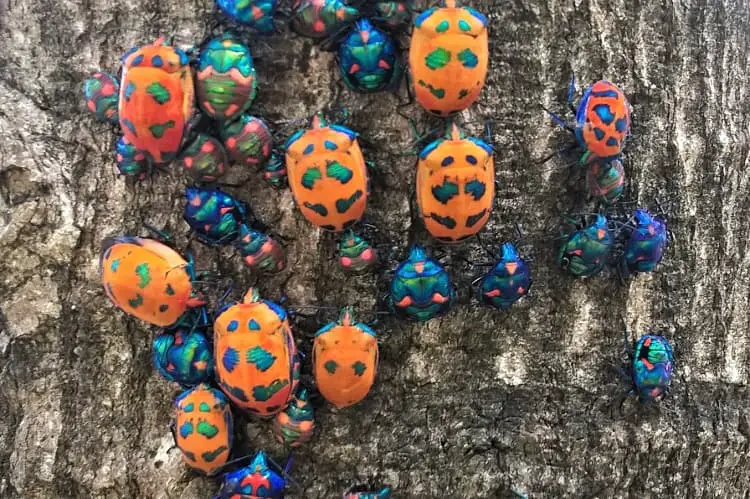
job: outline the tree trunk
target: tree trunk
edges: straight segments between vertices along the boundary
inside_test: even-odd
[[[532,295],[505,314],[481,308],[469,296],[470,281],[485,267],[468,267],[460,257],[483,263],[488,258],[475,242],[448,251],[447,267],[462,291],[462,301],[442,318],[418,325],[383,316],[375,327],[381,339],[380,368],[375,387],[363,403],[344,410],[318,406],[316,437],[295,454],[292,475],[301,486],[290,497],[337,497],[348,485],[368,481],[391,484],[395,497],[513,497],[511,489],[536,497],[746,497],[750,484],[747,404],[750,261],[750,180],[748,176],[748,3],[725,0],[544,2],[475,0],[472,5],[490,16],[490,73],[479,102],[461,115],[468,131],[480,135],[484,121],[493,120],[498,183],[497,206],[482,237],[488,246],[514,237],[514,223],[522,226],[535,279]],[[379,274],[346,278],[334,261],[335,239],[304,222],[288,191],[276,192],[258,174],[235,165],[228,181],[245,185],[226,189],[249,203],[258,217],[287,240],[289,270],[259,281],[230,250],[210,248],[189,240],[181,216],[185,176],[175,168],[136,185],[116,175],[113,160],[114,131],[94,121],[82,103],[82,81],[98,68],[118,72],[120,54],[161,34],[174,34],[179,45],[198,43],[212,22],[211,1],[0,0],[0,404],[0,497],[209,497],[218,483],[189,473],[168,429],[177,388],[155,374],[149,357],[154,330],[116,310],[103,293],[97,270],[100,241],[109,234],[144,234],[143,222],[167,229],[182,249],[192,248],[199,266],[233,279],[235,298],[256,281],[265,297],[278,300],[284,289],[291,304],[353,305],[365,315],[378,307],[393,268],[411,241],[430,242],[410,213],[415,157],[397,154],[413,148],[406,120],[395,112],[400,99],[390,94],[342,95],[354,128],[372,143],[365,154],[377,164],[368,216],[387,262]],[[568,78],[574,72],[583,86],[605,77],[622,88],[634,107],[632,137],[626,148],[627,200],[646,208],[664,207],[674,238],[658,271],[620,283],[615,274],[575,281],[556,267],[558,219],[564,213],[590,211],[580,169],[564,169],[559,159],[540,166],[539,161],[567,138],[542,112],[539,103],[563,113]],[[333,56],[288,32],[253,45],[261,92],[251,112],[272,120],[303,118],[330,105],[338,88]],[[673,392],[660,407],[640,406],[630,398],[621,404],[624,389],[612,367],[622,364],[622,321],[635,336],[652,329],[668,336],[676,350],[677,365]],[[286,457],[265,422],[249,421],[244,427],[247,449],[264,448],[279,461]],[[294,333],[302,350],[309,353],[315,329],[331,317],[301,319]],[[425,129],[436,125],[414,104],[402,110]]]

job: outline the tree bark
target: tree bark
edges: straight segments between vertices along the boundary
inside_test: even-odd
[[[506,314],[484,309],[468,298],[469,283],[482,267],[468,268],[460,257],[483,263],[487,258],[475,242],[448,251],[447,267],[462,290],[462,300],[447,316],[420,325],[383,317],[375,327],[381,339],[380,368],[374,389],[363,403],[343,411],[320,405],[316,437],[296,453],[292,474],[302,487],[290,497],[337,497],[350,484],[366,481],[391,484],[395,497],[513,497],[511,489],[537,497],[747,497],[749,488],[747,399],[750,278],[750,182],[748,166],[750,36],[747,1],[475,0],[472,5],[490,16],[490,73],[479,102],[461,115],[468,131],[480,135],[484,121],[492,119],[499,186],[496,208],[482,237],[489,246],[513,237],[516,221],[525,232],[525,254],[533,256],[533,294]],[[353,305],[362,311],[376,310],[396,261],[405,256],[407,242],[430,242],[410,213],[415,158],[396,154],[412,148],[407,122],[395,112],[400,99],[388,94],[365,96],[343,93],[353,127],[374,144],[365,152],[377,165],[367,221],[377,227],[376,240],[387,257],[384,271],[357,279],[344,276],[334,261],[335,239],[306,224],[287,191],[276,192],[255,173],[234,165],[229,181],[246,183],[228,190],[250,204],[257,216],[287,240],[289,269],[276,277],[257,279],[232,252],[189,242],[181,215],[186,177],[175,168],[136,185],[116,175],[113,160],[114,131],[95,121],[82,104],[82,82],[98,68],[118,72],[120,54],[161,34],[174,34],[179,45],[199,42],[212,22],[211,1],[0,0],[0,443],[0,497],[206,497],[218,490],[216,482],[192,475],[183,464],[168,429],[176,387],[158,377],[149,360],[154,330],[116,310],[103,294],[97,268],[100,241],[109,234],[143,234],[143,222],[167,229],[182,249],[192,248],[199,266],[233,279],[235,296],[257,281],[265,298],[278,299],[284,289],[291,304]],[[582,281],[565,276],[556,266],[556,230],[560,214],[588,211],[582,170],[565,170],[558,159],[541,166],[537,160],[561,145],[565,134],[545,116],[538,103],[563,112],[568,78],[574,72],[583,86],[605,77],[621,86],[633,106],[633,137],[626,147],[627,201],[652,209],[658,199],[666,211],[674,238],[658,271],[621,284],[613,273]],[[338,78],[332,56],[289,32],[254,44],[261,91],[251,112],[272,120],[304,118],[332,103]],[[673,392],[660,407],[641,407],[630,398],[621,405],[623,388],[611,366],[621,365],[623,319],[634,336],[651,329],[669,337],[678,361]],[[243,423],[247,449],[264,448],[279,461],[285,456],[271,436],[269,423]],[[294,331],[300,348],[309,353],[318,319],[304,319]],[[402,111],[426,129],[436,125],[414,103]]]

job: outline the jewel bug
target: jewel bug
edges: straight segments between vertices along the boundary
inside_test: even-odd
[[[352,307],[346,307],[341,311],[338,321],[330,323],[316,332],[313,347],[313,372],[318,390],[327,401],[338,408],[348,407],[361,401],[367,396],[374,382],[378,365],[378,345],[375,331],[365,324],[355,321]]]
[[[115,155],[116,165],[121,175],[132,177],[138,180],[144,180],[150,169],[148,161],[144,153],[137,151],[134,145],[129,142],[124,135],[118,138],[115,148]]]
[[[99,264],[100,273],[105,291],[110,300],[123,311],[139,319],[155,325],[164,327],[174,325],[188,309],[203,305],[205,301],[195,296],[193,285],[195,277],[192,260],[186,260],[172,248],[152,239],[127,236],[120,236],[103,241]]]
[[[389,487],[384,487],[381,489],[376,491],[370,490],[366,490],[361,487],[351,487],[345,491],[343,495],[343,499],[389,499],[391,496],[391,491]]]
[[[273,151],[268,162],[264,165],[263,178],[268,184],[277,189],[284,189],[287,185],[287,174],[285,160],[282,154],[280,154],[276,151]]]
[[[649,334],[641,336],[633,347],[629,342],[626,330],[625,335],[625,349],[631,361],[630,369],[633,386],[632,391],[637,394],[640,402],[659,401],[665,397],[670,389],[671,379],[675,362],[672,348],[666,338],[662,336]]]
[[[119,122],[125,137],[138,151],[147,154],[152,163],[161,164],[174,159],[182,145],[194,113],[194,84],[188,57],[182,50],[164,44],[164,38],[160,37],[153,44],[135,48],[123,55],[123,67],[119,101]]]
[[[577,277],[591,277],[601,272],[608,262],[614,241],[609,231],[607,218],[602,215],[598,215],[593,223],[568,235],[560,248],[558,256],[558,263],[561,267]]]
[[[174,403],[175,409],[175,424],[174,433],[175,443],[182,453],[184,462],[193,469],[211,475],[224,465],[227,461],[231,452],[233,437],[233,420],[230,405],[223,393],[205,384],[201,384],[184,392],[177,397]]]
[[[220,142],[216,139],[206,134],[198,134],[195,140],[188,145],[181,153],[178,164],[194,181],[210,183],[214,182],[224,175],[228,162],[226,151]]]
[[[624,169],[622,163],[618,158],[606,161],[598,160],[592,161],[588,166],[586,177],[586,182],[588,190],[590,196],[599,200],[605,204],[610,205],[616,202],[624,192],[625,183],[624,185],[625,178]]]
[[[292,399],[284,410],[276,414],[272,428],[275,436],[278,441],[290,447],[297,447],[308,441],[312,436],[315,428],[314,411],[313,407],[309,399],[309,395],[307,389],[301,388]]]
[[[262,417],[272,416],[285,408],[295,392],[299,377],[299,361],[286,310],[275,303],[267,300],[261,300],[257,289],[251,288],[246,294],[242,302],[223,307],[214,320],[214,347],[216,376],[220,387],[237,407]]]
[[[430,143],[419,154],[416,179],[417,203],[422,220],[430,234],[441,242],[450,243],[459,242],[478,233],[484,226],[489,218],[494,203],[495,183],[493,148],[481,140],[473,137],[465,137],[455,123],[450,123],[444,137]]]
[[[154,338],[152,359],[154,367],[161,376],[169,381],[176,382],[183,386],[193,386],[204,382],[208,382],[213,375],[213,356],[211,343],[202,332],[184,327],[180,327],[173,332],[163,332]]]
[[[316,39],[322,39],[330,36],[343,26],[354,21],[360,15],[359,11],[342,0],[294,0],[291,22],[292,29],[300,35]]]
[[[621,272],[626,276],[640,272],[652,272],[661,260],[668,243],[668,236],[666,223],[658,217],[652,216],[647,210],[637,209],[633,217],[636,225],[631,231],[621,263]]]
[[[209,41],[200,51],[196,76],[196,93],[199,106],[206,115],[218,121],[231,121],[249,109],[257,93],[257,81],[256,72],[251,54],[248,47],[231,34],[225,34]]]
[[[357,139],[357,134],[348,128],[338,125],[330,125],[318,114],[313,118],[310,130],[298,130],[286,143],[286,164],[290,186],[296,203],[307,220],[314,225],[330,231],[339,232],[353,225],[362,218],[367,204],[369,182],[366,164]]]
[[[183,213],[183,218],[200,240],[208,244],[228,244],[235,240],[240,234],[240,228],[247,216],[247,208],[243,203],[231,195],[216,189],[209,189],[194,187],[186,187],[185,192],[186,203]]]
[[[265,35],[273,33],[275,29],[274,17],[280,0],[216,0],[216,4],[220,10],[232,21],[241,25],[247,27]]]
[[[478,296],[480,301],[485,305],[506,311],[515,303],[527,294],[532,283],[529,265],[520,256],[514,244],[510,242],[505,242],[502,247],[502,255],[491,270],[483,276],[480,282]]]
[[[97,72],[84,82],[84,97],[87,107],[95,116],[98,121],[116,124],[119,122],[118,108],[118,101],[120,85],[118,79],[109,73],[105,72]]]
[[[398,55],[398,48],[395,41],[385,32],[373,26],[370,20],[365,18],[357,21],[354,27],[340,42],[337,55],[339,69],[343,80],[349,89],[363,93],[371,93],[386,90],[396,90],[403,68]]]
[[[264,233],[252,229],[243,224],[240,228],[240,237],[235,243],[246,265],[261,272],[274,273],[281,271],[286,267],[286,259],[284,250],[276,240]]]
[[[389,302],[394,312],[399,316],[420,321],[426,321],[443,314],[449,309],[456,297],[456,291],[445,268],[437,261],[427,256],[426,250],[418,245],[414,245],[410,250],[408,258],[399,264],[395,271],[390,285]]]
[[[220,127],[220,135],[232,160],[243,165],[254,166],[259,169],[264,166],[271,156],[273,142],[273,138],[270,130],[265,122],[259,118],[242,113],[236,121],[224,122]]]
[[[377,264],[377,253],[366,240],[356,234],[349,228],[342,236],[338,246],[338,260],[343,270],[348,273],[355,274],[360,274],[368,271]]]
[[[598,81],[585,90],[577,108],[573,105],[576,91],[574,76],[569,84],[568,95],[568,105],[575,110],[575,122],[570,124],[554,113],[547,111],[555,123],[571,132],[575,136],[578,146],[585,152],[580,163],[585,163],[595,158],[604,159],[617,158],[622,152],[626,139],[630,132],[630,106],[623,92],[611,82],[603,80]]]
[[[272,498],[280,499],[284,497],[284,492],[286,488],[286,479],[268,465],[268,458],[264,451],[258,451],[249,465],[224,475],[221,487],[214,499],[232,499],[251,498],[255,499]],[[282,473],[286,475],[286,469]]]
[[[460,7],[455,0],[444,0],[443,7],[434,7],[426,10],[415,18],[409,53],[409,67],[416,99],[425,110],[438,116],[445,117],[465,109],[476,101],[484,85],[487,72],[489,53],[488,46],[487,17],[470,7]]]

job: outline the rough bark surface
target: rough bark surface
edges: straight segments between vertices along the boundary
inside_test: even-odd
[[[536,497],[747,497],[749,488],[747,399],[750,278],[750,179],[748,175],[750,31],[747,2],[730,0],[636,1],[476,0],[472,3],[491,17],[490,74],[480,102],[462,115],[468,129],[479,134],[484,120],[493,119],[499,189],[497,207],[483,237],[489,245],[514,236],[514,221],[522,226],[534,258],[534,295],[506,314],[482,309],[466,298],[446,316],[423,325],[380,319],[381,361],[376,387],[363,404],[344,410],[319,407],[317,437],[296,454],[293,475],[303,487],[293,497],[335,497],[351,483],[371,480],[391,484],[397,497],[511,497],[511,488]],[[187,472],[168,430],[176,388],[158,377],[149,363],[153,330],[115,310],[102,292],[96,269],[100,240],[113,233],[143,234],[142,222],[167,227],[180,247],[193,249],[199,266],[234,279],[236,294],[257,280],[232,253],[189,242],[181,215],[184,177],[176,170],[135,185],[114,174],[112,131],[92,119],[82,104],[81,85],[98,68],[117,71],[122,52],[165,32],[186,46],[201,39],[212,20],[211,0],[0,0],[0,444],[0,497],[208,497],[217,484]],[[586,211],[582,173],[535,162],[561,144],[563,134],[541,112],[539,102],[563,112],[566,82],[573,71],[583,84],[605,77],[621,86],[633,104],[633,138],[626,148],[627,198],[645,207],[666,206],[674,239],[659,272],[620,284],[614,275],[576,282],[556,269],[555,222],[563,212]],[[228,189],[250,203],[259,217],[288,239],[289,271],[259,283],[265,296],[278,299],[283,286],[292,304],[352,305],[373,311],[385,289],[387,274],[346,279],[333,260],[335,240],[308,225],[294,207],[290,192],[275,192],[255,173],[234,168],[232,181],[247,181],[242,188]],[[429,241],[409,213],[415,159],[388,153],[410,148],[407,122],[394,112],[399,101],[391,95],[344,96],[354,127],[378,146],[368,152],[378,169],[368,216],[393,265],[411,241]],[[332,55],[289,33],[254,46],[262,90],[253,111],[270,119],[301,118],[329,105],[337,89]],[[621,363],[623,318],[632,332],[660,331],[672,340],[678,360],[674,392],[660,410],[620,402],[621,386],[611,366]],[[487,259],[473,242],[449,253],[446,262],[464,294],[477,268],[468,269],[459,257]],[[247,423],[247,448],[264,448],[282,460],[267,423]],[[306,319],[295,331],[302,350],[309,351],[317,323]],[[405,109],[422,127],[433,125],[415,105]]]

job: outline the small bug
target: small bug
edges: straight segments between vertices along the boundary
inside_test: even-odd
[[[652,216],[647,210],[639,209],[635,211],[634,217],[636,224],[635,228],[630,232],[630,236],[626,246],[621,265],[621,271],[625,276],[640,272],[652,272],[661,260],[668,243],[668,237],[666,223],[659,218]]]
[[[461,241],[478,233],[484,226],[489,218],[494,202],[494,164],[492,147],[477,138],[471,137],[466,138],[455,124],[451,123],[448,127],[445,137],[437,140],[424,147],[419,155],[416,181],[417,203],[422,220],[431,235],[442,242],[453,243]]]
[[[286,164],[290,186],[297,205],[307,220],[314,225],[330,231],[339,232],[353,225],[362,218],[367,204],[369,182],[366,164],[357,139],[357,134],[348,128],[337,125],[330,125],[318,114],[313,118],[310,130],[298,130],[286,143]]]
[[[575,123],[569,124],[552,112],[548,111],[554,122],[572,132],[575,136],[579,147],[585,151],[580,163],[585,163],[594,158],[607,159],[618,157],[621,153],[630,130],[630,105],[623,93],[616,85],[604,80],[598,81],[585,90],[577,108],[573,105],[575,94],[575,77],[570,82],[568,94],[568,102],[571,107],[576,109]]]
[[[148,161],[144,153],[137,151],[134,145],[129,142],[125,136],[120,136],[116,144],[115,153],[116,165],[120,173],[125,176],[135,177],[138,181],[145,179],[147,174],[150,169]]]
[[[231,499],[252,498],[256,499],[271,498],[283,498],[286,485],[286,480],[278,473],[268,466],[266,454],[262,451],[258,451],[250,465],[224,475],[222,486],[214,499]]]
[[[400,77],[403,71],[402,65],[398,57],[398,50],[396,44],[388,34],[378,29],[367,19],[362,19],[356,22],[354,29],[349,32],[339,45],[338,54],[338,64],[342,78],[348,87],[352,90],[364,93],[369,93],[396,89]]]
[[[182,152],[179,158],[179,164],[192,179],[197,182],[214,182],[224,175],[228,162],[226,151],[218,140],[205,134],[199,134],[195,140]]]
[[[87,107],[95,116],[98,121],[116,124],[119,122],[118,110],[119,82],[116,77],[106,72],[98,72],[84,82],[84,96]]]
[[[279,0],[216,0],[216,3],[220,10],[233,21],[256,31],[261,34],[271,34],[275,29],[274,16],[278,7]]]
[[[632,361],[631,368],[632,374],[633,390],[638,396],[640,402],[659,401],[665,397],[669,390],[675,361],[672,348],[665,337],[656,335],[642,335],[631,350],[626,331],[625,336],[625,349]]]
[[[389,487],[384,487],[378,491],[366,490],[359,490],[363,487],[350,487],[343,495],[343,499],[388,499],[391,497],[390,492],[391,492]]]
[[[254,166],[259,169],[264,166],[271,156],[273,138],[271,132],[265,122],[259,118],[242,113],[239,118],[231,122],[224,122],[220,129],[220,135],[232,160],[238,163],[250,166]]]
[[[193,469],[211,475],[226,463],[231,452],[233,437],[233,421],[230,404],[224,394],[206,384],[201,384],[180,394],[175,401],[175,443],[182,453],[185,463]]]
[[[587,170],[586,182],[590,196],[598,199],[609,206],[618,200],[624,191],[625,183],[625,176],[622,162],[618,159],[613,159],[608,161],[595,160],[590,163]]]
[[[342,269],[348,273],[355,274],[360,274],[369,271],[373,266],[377,264],[377,253],[366,240],[362,238],[349,229],[343,235],[338,246],[338,258]]]
[[[135,146],[137,151],[148,154],[150,160],[157,164],[165,163],[175,158],[182,144],[194,113],[194,85],[188,57],[183,51],[163,44],[164,38],[160,37],[153,44],[135,48],[123,55],[123,67],[119,101],[119,121],[127,141]]]
[[[415,18],[409,54],[409,67],[417,101],[428,112],[444,117],[465,109],[476,101],[485,83],[489,58],[487,24],[487,17],[470,7],[458,7],[456,0],[444,0],[444,7],[428,9]]]
[[[252,229],[243,224],[240,228],[240,237],[235,243],[246,265],[261,272],[274,273],[281,271],[286,267],[286,259],[284,250],[278,242],[271,237],[261,232]]]
[[[532,283],[530,268],[524,259],[520,257],[516,248],[513,243],[507,242],[502,245],[502,255],[495,265],[480,281],[478,297],[483,304],[499,309],[506,310],[527,294]]]
[[[120,236],[103,241],[99,265],[100,273],[106,294],[116,306],[132,316],[155,325],[164,327],[174,325],[189,308],[205,305],[205,301],[196,297],[193,288],[194,273],[192,260],[186,260],[173,249],[157,241],[151,239],[127,236]]]
[[[558,264],[576,277],[590,277],[599,273],[608,262],[613,245],[613,239],[609,232],[607,218],[602,215],[597,215],[595,222],[588,226],[568,235],[558,254]]]
[[[288,185],[287,180],[287,174],[285,160],[282,154],[280,154],[276,151],[273,151],[268,162],[265,164],[264,168],[263,179],[276,189],[283,189]]]
[[[361,401],[367,396],[374,382],[378,364],[378,345],[375,331],[365,324],[355,321],[352,307],[345,307],[341,312],[338,321],[330,323],[316,332],[313,347],[313,367],[316,384],[319,391],[326,400],[338,408],[348,407]]]
[[[156,336],[153,342],[153,351],[152,360],[155,368],[163,378],[169,381],[177,382],[182,386],[192,386],[204,382],[208,382],[213,375],[213,355],[210,341],[199,331],[182,327],[173,332],[165,332]]]
[[[342,0],[294,0],[291,26],[297,34],[311,38],[320,39],[328,37],[335,33],[340,27],[352,22],[359,16],[359,11]]]
[[[390,286],[389,302],[397,315],[420,321],[426,321],[443,314],[449,309],[456,297],[456,291],[444,267],[437,261],[427,256],[425,249],[417,244],[411,248],[407,259],[399,264],[395,271]]]
[[[240,234],[240,228],[247,216],[247,210],[244,204],[229,194],[215,189],[208,189],[193,187],[187,187],[185,191],[186,204],[183,213],[183,218],[200,240],[208,244],[228,244],[235,240]]]
[[[295,392],[299,377],[299,361],[286,310],[275,303],[260,299],[258,289],[250,288],[241,303],[235,303],[222,309],[214,321],[214,347],[216,375],[219,385],[235,405],[262,417],[272,416],[285,408]]]
[[[249,48],[231,34],[225,34],[209,41],[201,51],[198,63],[198,70],[196,74],[196,91],[198,103],[202,111],[211,118],[221,121],[226,120],[231,121],[249,109],[257,93],[257,77],[252,57]]]
[[[272,429],[275,436],[278,441],[290,447],[297,447],[308,441],[312,436],[315,428],[314,411],[313,407],[309,399],[308,391],[302,387],[292,399],[286,409],[278,413],[275,417]]]

